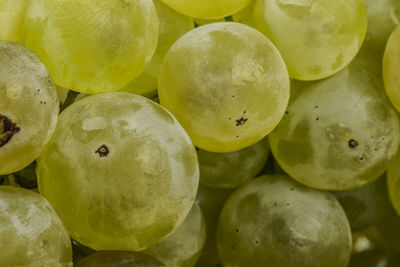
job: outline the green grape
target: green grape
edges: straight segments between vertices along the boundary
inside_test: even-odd
[[[230,152],[241,149],[254,144],[263,138],[276,126],[282,117],[286,108],[290,92],[288,74],[283,61],[278,51],[268,39],[257,31],[246,25],[231,22],[210,24],[196,28],[183,36],[171,47],[164,59],[159,80],[159,95],[161,104],[174,114],[186,130],[197,147],[212,152]]]
[[[396,154],[400,138],[399,120],[397,114],[388,101],[378,90],[379,80],[362,68],[352,66],[343,70],[339,73],[327,79],[309,84],[303,88],[293,88],[303,90],[289,105],[286,115],[279,125],[269,136],[271,150],[282,169],[296,180],[310,187],[328,190],[348,190],[361,187],[377,179],[386,169],[390,159]]]
[[[255,177],[261,170],[267,161],[269,152],[268,143],[266,138],[251,146],[238,151],[227,153],[214,153],[199,149],[198,151],[198,155],[200,171],[200,182],[205,185],[210,187],[231,188],[237,187]]]
[[[58,124],[51,141],[39,157],[37,170],[39,190],[57,210],[73,239],[86,246],[96,250],[142,250],[157,244],[180,225],[192,207],[198,186],[199,174],[196,151],[189,137],[173,116],[159,105],[148,99],[134,94],[119,92],[114,92],[85,97],[67,108],[60,114]]]
[[[129,251],[99,251],[85,258],[78,263],[76,267],[164,267],[167,266],[152,257],[141,253]]]
[[[387,94],[389,97],[392,103],[399,112],[400,110],[400,72],[398,71],[400,67],[400,25],[395,28],[389,39],[384,53],[383,64],[383,77]]]
[[[351,253],[351,234],[350,227],[345,214],[337,200],[328,192],[324,192],[308,188],[290,179],[286,176],[261,176],[242,187],[230,196],[221,213],[219,220],[217,234],[217,246],[221,262],[225,266],[234,266],[238,267],[245,266],[302,267],[346,267],[349,261]]]
[[[23,20],[25,9],[26,11],[27,4],[26,0],[0,0],[0,40],[4,40],[17,42],[21,42],[23,38]]]
[[[203,213],[206,225],[206,240],[205,244],[198,261],[195,267],[213,267],[217,265],[219,261],[216,245],[216,233],[218,218],[221,211],[225,202],[234,190],[229,189],[211,188],[206,186],[200,185],[196,199]]]
[[[268,36],[279,50],[285,60],[291,78],[302,80],[316,80],[332,75],[348,65],[358,52],[364,40],[367,27],[367,20],[365,6],[362,0],[257,0],[254,9],[254,26]]]
[[[19,188],[8,186],[0,186],[0,241],[0,266],[5,266],[9,267],[18,266],[31,266],[62,267],[72,266],[72,252],[70,240],[68,234],[56,212],[46,200],[38,194],[26,189]]]
[[[184,221],[174,233],[155,246],[143,251],[144,254],[151,256],[168,266],[179,267],[190,267],[194,266],[198,259],[205,242],[206,232],[204,220],[200,207],[195,203]]]
[[[158,27],[157,14],[152,1],[144,0],[35,0],[30,2],[24,21],[25,33],[25,43],[27,47],[37,53],[49,70],[56,84],[69,89],[90,94],[120,89],[140,74],[151,58],[157,45]]]
[[[353,232],[367,228],[380,220],[383,216],[384,207],[388,205],[387,201],[387,197],[383,197],[387,192],[386,177],[380,177],[377,181],[355,190],[347,191],[333,192],[333,194],[337,199],[344,209],[345,211]]]
[[[159,0],[153,0],[156,9],[158,14],[159,22],[159,31],[157,48],[149,64],[145,68],[142,74],[131,82],[121,90],[138,94],[147,95],[151,96],[157,93],[157,83],[162,61],[169,48],[172,46],[175,41],[185,33],[193,29],[194,27],[193,20],[178,13],[165,5]]]
[[[240,23],[247,24],[245,25],[254,26],[255,24],[254,17],[254,10],[256,2],[256,0],[251,0],[250,4],[248,5],[243,9],[237,13],[232,15],[233,21]]]
[[[59,109],[59,105],[57,93],[54,85],[45,67],[39,60],[37,56],[19,44],[5,41],[0,41],[0,164],[0,175],[13,173],[27,166],[38,157],[40,153],[50,138],[56,126]]]
[[[84,246],[78,242],[74,240],[70,240],[72,241],[73,259],[73,263],[75,264],[77,263],[84,258],[96,252],[96,251],[93,250]]]
[[[246,6],[251,0],[161,0],[167,5],[178,12],[183,14],[187,16],[199,19],[216,19],[225,17],[233,14],[237,12]]]

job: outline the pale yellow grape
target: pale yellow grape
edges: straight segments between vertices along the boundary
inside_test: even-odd
[[[49,70],[56,84],[69,89],[90,94],[120,89],[140,74],[151,58],[156,48],[158,32],[158,23],[157,14],[152,1],[145,0],[36,0],[30,2],[24,22],[25,28],[25,40],[26,46],[36,52]]]
[[[178,12],[190,17],[201,19],[216,19],[225,17],[233,14],[237,12],[246,6],[251,0],[162,0],[165,4],[169,6]]]
[[[72,250],[69,235],[56,212],[46,199],[30,190],[9,186],[0,186],[0,266],[15,267],[25,266],[34,267],[72,267]]]
[[[56,130],[50,142],[39,158],[37,170],[39,191],[45,196],[58,212],[73,239],[84,245],[96,250],[143,250],[156,244],[171,233],[181,224],[193,205],[199,181],[199,172],[196,151],[189,137],[174,117],[158,104],[144,97],[128,93],[114,92],[85,97],[66,108],[60,115]]]
[[[23,37],[23,23],[24,13],[26,9],[27,5],[27,0],[0,0],[0,40],[4,40],[17,42],[21,42]]]
[[[50,139],[56,126],[59,109],[59,105],[57,92],[48,72],[45,67],[35,55],[20,44],[4,41],[0,41],[0,175],[13,173],[27,166],[38,157],[43,148]]]
[[[214,152],[230,152],[252,145],[267,135],[278,123],[284,114],[289,99],[289,80],[286,67],[278,51],[268,39],[255,29],[239,23],[226,22],[210,24],[196,28],[183,36],[171,47],[164,59],[159,80],[159,95],[161,104],[174,114],[186,130],[197,147]]]
[[[206,230],[202,212],[198,204],[196,202],[184,221],[175,232],[160,243],[142,252],[145,254],[151,256],[168,266],[173,267],[190,267],[194,266],[198,259],[205,242],[206,236]]]
[[[302,80],[315,80],[327,77],[337,72],[346,66],[356,55],[363,43],[367,27],[367,20],[365,6],[362,0],[257,0],[254,11],[254,26],[264,32],[278,48],[286,62],[291,78]]]
[[[383,64],[383,75],[386,91],[392,103],[399,112],[400,110],[400,26],[397,26],[391,35],[388,41],[384,55]]]
[[[194,28],[194,24],[192,19],[178,13],[162,3],[160,0],[153,0],[158,15],[159,23],[159,31],[157,48],[149,64],[147,64],[142,74],[131,82],[121,90],[123,91],[146,95],[156,94],[157,88],[157,83],[162,61],[169,48],[170,48],[177,39],[187,32]]]

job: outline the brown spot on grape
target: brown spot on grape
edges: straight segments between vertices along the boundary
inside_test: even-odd
[[[19,127],[14,123],[12,122],[10,118],[1,114],[0,115],[0,147],[4,146],[6,144],[10,141],[12,137],[20,131],[20,127]]]
[[[319,117],[318,118],[317,116],[316,121],[319,121]]]
[[[350,148],[354,148],[358,146],[358,142],[356,140],[352,139],[350,139],[348,143]]]
[[[237,234],[239,231],[239,229],[236,229]]]
[[[287,111],[285,111],[285,115],[288,115],[290,113]]]
[[[247,118],[241,117],[240,119],[236,120],[236,126],[240,126],[245,124],[248,120]]]
[[[109,154],[109,150],[107,146],[103,144],[103,145],[98,148],[95,152],[96,153],[98,153],[100,157],[105,157]]]

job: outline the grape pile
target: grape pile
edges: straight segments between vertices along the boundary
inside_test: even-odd
[[[399,267],[400,261],[400,0],[0,0],[0,267],[220,267]]]

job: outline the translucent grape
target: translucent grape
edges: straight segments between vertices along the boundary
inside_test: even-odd
[[[142,250],[154,245],[171,233],[181,224],[193,205],[198,185],[199,174],[196,151],[190,139],[174,117],[159,105],[146,98],[128,93],[117,92],[89,96],[71,105],[61,113],[56,130],[50,142],[39,158],[37,171],[39,190],[53,205],[66,225],[72,238],[84,245],[96,250]]]
[[[184,221],[172,235],[168,237],[160,243],[150,248],[143,251],[144,254],[151,256],[168,266],[181,267],[190,267],[194,266],[198,259],[201,251],[205,242],[206,232],[204,220],[200,207],[195,203]]]
[[[390,159],[396,154],[400,138],[399,120],[396,112],[385,97],[378,91],[379,80],[362,68],[350,67],[329,78],[318,82],[310,83],[302,88],[293,88],[293,90],[301,89],[302,91],[292,102],[288,107],[287,114],[276,129],[269,136],[271,150],[279,164],[291,177],[308,186],[320,189],[333,190],[348,190],[357,188],[376,180],[386,169]]]
[[[156,9],[158,14],[159,22],[159,31],[157,48],[149,64],[147,64],[142,74],[127,85],[121,90],[123,91],[146,95],[152,95],[156,94],[157,88],[157,83],[162,61],[169,48],[172,46],[175,41],[185,33],[193,29],[194,27],[193,20],[176,12],[162,3],[160,0],[153,0]]]
[[[75,0],[36,0],[30,2],[24,22],[26,46],[36,52],[49,70],[56,84],[75,91],[90,93],[96,93],[120,89],[140,74],[153,55],[157,43],[158,29],[158,23],[157,14],[152,1],[144,0],[89,0],[85,1]]]
[[[243,24],[227,22],[210,24],[196,28],[183,36],[172,46],[165,57],[159,79],[159,95],[161,104],[174,114],[186,130],[197,147],[211,152],[229,152],[241,149],[254,144],[263,138],[278,124],[284,113],[289,97],[289,82],[287,70],[279,53],[269,40],[259,32]]]
[[[21,42],[23,37],[23,20],[25,9],[26,11],[27,4],[26,0],[0,0],[0,40],[4,40],[17,42]]]
[[[268,143],[266,138],[251,146],[238,151],[227,153],[214,153],[199,149],[198,153],[200,172],[200,182],[205,185],[210,187],[231,188],[237,187],[251,179],[257,176],[267,161],[269,152]]]
[[[190,17],[201,19],[216,19],[225,17],[233,14],[237,12],[246,6],[251,0],[162,0],[165,4],[169,6],[178,12]]]
[[[299,184],[285,176],[263,176],[248,183],[233,193],[226,203],[220,216],[217,233],[217,243],[220,259],[224,266],[253,266],[296,267],[346,267],[349,261],[351,252],[351,234],[350,227],[345,214],[340,205],[330,193],[314,190]]]
[[[40,153],[50,138],[56,126],[59,109],[59,105],[57,93],[54,85],[45,67],[35,55],[21,45],[12,42],[0,41],[0,163],[0,175],[15,172],[27,166],[38,157]]]
[[[129,251],[99,251],[85,258],[78,263],[76,267],[164,267],[167,266],[152,257],[141,253]]]
[[[257,0],[254,10],[254,26],[259,29],[269,37],[280,51],[287,65],[291,78],[302,80],[315,80],[327,77],[337,72],[346,66],[356,55],[363,43],[367,27],[367,20],[365,6],[362,0]]]
[[[25,266],[72,267],[72,254],[71,243],[68,234],[56,212],[47,201],[40,195],[29,190],[8,186],[0,186],[0,241],[0,266]]]

